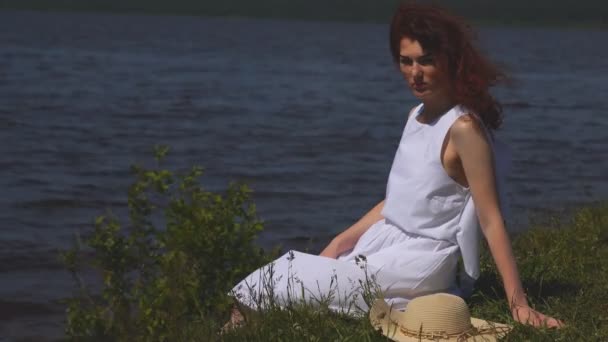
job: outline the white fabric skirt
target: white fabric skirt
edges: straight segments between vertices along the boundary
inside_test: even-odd
[[[314,305],[328,305],[332,310],[354,314],[360,314],[368,309],[363,297],[365,285],[374,284],[374,288],[381,291],[384,297],[397,309],[404,308],[410,300],[418,296],[438,292],[446,292],[457,293],[455,284],[457,263],[459,256],[458,246],[447,241],[441,241],[410,234],[384,219],[382,219],[370,227],[361,237],[353,249],[335,259],[294,251],[290,251],[274,261],[253,272],[233,288],[233,294],[241,303],[253,309],[265,308],[270,302],[281,306],[304,302]]]

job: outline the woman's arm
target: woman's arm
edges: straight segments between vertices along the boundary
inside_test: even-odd
[[[353,248],[361,236],[376,222],[384,218],[381,214],[384,204],[384,200],[382,200],[358,221],[350,227],[335,237],[329,244],[319,255],[333,258],[337,258],[340,254]]]
[[[460,159],[476,208],[482,231],[485,237],[499,273],[503,281],[505,293],[515,320],[537,326],[546,325],[550,327],[560,326],[564,323],[551,317],[546,316],[530,308],[522,286],[515,259],[513,255],[510,239],[506,231],[500,210],[496,187],[493,153],[483,128],[476,118],[467,115],[457,120],[450,131],[450,139]]]

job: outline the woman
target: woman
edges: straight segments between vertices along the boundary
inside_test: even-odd
[[[390,44],[392,56],[413,93],[422,103],[411,110],[389,175],[386,197],[356,223],[334,238],[319,256],[291,251],[271,264],[254,272],[234,288],[235,295],[245,305],[254,308],[266,306],[269,296],[282,306],[292,301],[323,302],[335,310],[356,312],[367,308],[361,294],[362,288],[372,280],[395,308],[403,308],[413,297],[436,292],[463,293],[456,285],[457,258],[463,257],[466,273],[473,278],[478,277],[478,256],[472,252],[477,246],[476,230],[479,223],[504,284],[505,294],[515,320],[537,326],[557,327],[563,323],[530,308],[519,277],[509,238],[505,229],[496,182],[496,167],[491,130],[497,129],[501,123],[501,107],[489,92],[489,87],[504,76],[474,48],[468,26],[455,17],[438,8],[420,4],[404,4],[396,10],[390,28]],[[238,320],[241,316],[235,311],[232,319]]]

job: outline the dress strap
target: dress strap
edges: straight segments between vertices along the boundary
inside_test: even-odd
[[[409,117],[411,117],[415,112],[417,116],[423,109],[425,104],[421,103],[419,104],[413,108],[412,109],[409,114]]]
[[[408,120],[406,121],[409,121],[417,116],[421,111],[424,107],[424,105],[425,104],[421,103],[416,106],[412,108],[408,114]]]
[[[422,109],[423,107],[423,103],[420,103],[414,107],[409,111],[405,126],[403,130],[403,136],[409,131],[413,129],[412,126],[416,124],[415,119],[415,118]]]
[[[426,124],[431,131],[431,135],[433,155],[432,158],[437,160],[441,163],[441,151],[443,144],[450,129],[459,117],[465,114],[464,110],[461,106],[457,105],[441,116],[433,122]]]

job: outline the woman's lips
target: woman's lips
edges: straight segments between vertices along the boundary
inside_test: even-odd
[[[413,85],[412,83],[412,88],[419,92],[426,90],[427,86],[427,84],[425,83],[414,83]]]

